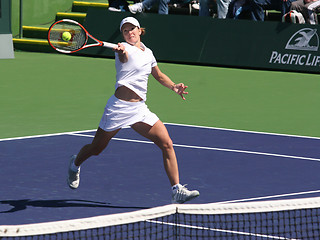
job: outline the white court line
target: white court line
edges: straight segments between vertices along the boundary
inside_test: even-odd
[[[261,238],[273,239],[290,240],[299,240],[297,239],[291,239],[284,237],[268,235],[255,233],[245,232],[236,231],[232,230],[220,229],[215,228],[211,228],[200,226],[189,225],[181,224],[166,222],[159,221],[155,220],[146,220],[146,222],[148,222],[157,224],[161,224],[165,225],[182,227],[184,228],[188,228],[200,230],[204,230],[211,231],[228,233],[240,235],[249,236],[253,236]]]
[[[269,153],[261,152],[250,151],[231,149],[222,148],[206,147],[202,146],[186,145],[178,144],[174,144],[172,145],[176,147],[189,148],[196,149],[209,150],[239,153],[249,154],[260,155],[276,157],[288,158],[293,159],[303,160],[314,161],[320,161],[320,159],[316,158],[303,157],[299,156],[288,155],[278,154]],[[141,143],[150,144],[154,144],[154,143],[150,141],[136,140],[132,139],[116,138],[112,138],[112,140]],[[76,133],[68,133],[68,135],[79,136],[85,137],[89,137],[93,138],[95,136]]]
[[[220,130],[234,132],[239,132],[256,134],[265,135],[271,135],[278,136],[291,137],[298,138],[313,139],[320,140],[320,137],[316,137],[297,135],[293,135],[276,133],[260,132],[256,131],[242,130],[235,129],[221,128],[204,126],[194,125],[183,124],[173,123],[164,123],[165,125],[182,126],[186,127],[199,128],[215,130]],[[39,135],[27,136],[8,138],[0,139],[0,142],[3,141],[18,140],[34,138],[45,137],[58,136],[67,134],[72,133],[83,133],[87,132],[96,131],[96,129],[91,129],[93,130],[87,130],[75,131],[59,133],[47,134]]]
[[[74,131],[70,132],[56,133],[50,134],[36,135],[30,136],[18,137],[8,138],[0,139],[0,143],[2,141],[7,141],[20,140],[36,138],[49,137],[59,136],[71,134],[76,133],[82,133],[96,131],[96,129],[92,129],[94,130],[90,130]]]
[[[250,201],[263,200],[275,198],[284,197],[294,196],[303,195],[309,194],[320,193],[320,190],[313,190],[315,191],[310,191],[294,193],[283,194],[275,195],[266,196],[262,197],[250,198],[246,199],[232,200],[228,201],[216,202],[214,203],[221,204],[230,203],[245,202]]]
[[[206,126],[190,125],[186,124],[170,123],[165,123],[165,125],[181,126],[186,127],[201,128],[205,129],[218,130],[234,132],[250,133],[252,134],[269,135],[280,136],[289,137],[300,138],[313,139],[320,140],[320,137],[315,137],[298,135],[294,135],[277,133],[273,133],[254,131],[245,130],[231,129],[226,128],[210,127]]]

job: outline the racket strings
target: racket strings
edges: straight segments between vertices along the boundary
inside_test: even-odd
[[[49,38],[48,38],[51,45],[55,48],[59,50],[70,51],[74,51],[79,49],[86,44],[87,40],[87,36],[85,31],[78,25],[67,22],[61,22],[52,26],[51,30],[50,28]],[[68,32],[72,35],[70,40],[64,40],[62,36],[64,32]]]

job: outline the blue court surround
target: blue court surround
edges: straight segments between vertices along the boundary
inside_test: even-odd
[[[91,142],[95,131],[76,132],[0,140],[0,160],[1,166],[0,183],[0,225],[23,224],[73,219],[132,211],[170,204],[171,196],[170,186],[162,164],[162,155],[158,147],[128,128],[120,131],[101,155],[91,158],[82,165],[80,187],[76,190],[70,190],[66,183],[66,175],[70,156],[77,153],[82,146]],[[320,138],[292,136],[183,125],[166,124],[174,143],[179,165],[181,184],[188,184],[188,188],[200,190],[200,197],[189,203],[229,202],[297,198],[320,196],[320,158],[319,154]]]

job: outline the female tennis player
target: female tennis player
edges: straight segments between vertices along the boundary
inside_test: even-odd
[[[99,155],[107,146],[109,142],[117,133],[123,127],[130,126],[138,133],[154,142],[162,151],[163,157],[164,167],[172,187],[172,203],[183,203],[200,195],[197,190],[190,191],[179,183],[179,174],[177,161],[172,141],[165,126],[156,115],[149,110],[145,102],[146,100],[148,77],[150,74],[164,86],[174,91],[185,100],[184,95],[189,93],[185,91],[187,87],[183,83],[175,84],[168,76],[161,72],[151,50],[142,43],[140,37],[145,33],[145,29],[140,27],[139,21],[132,17],[128,17],[121,20],[120,27],[125,42],[119,44],[114,48],[115,54],[116,79],[115,94],[109,98],[105,110],[94,138],[91,144],[85,145],[78,154],[71,157],[68,173],[68,184],[70,188],[74,189],[78,188],[80,180],[80,166],[85,160],[94,155]]]

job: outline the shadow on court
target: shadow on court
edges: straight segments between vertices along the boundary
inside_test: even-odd
[[[104,208],[109,209],[107,208],[120,209],[127,209],[138,210],[147,209],[146,207],[128,206],[115,206],[111,205],[108,203],[89,201],[83,200],[69,199],[59,200],[38,200],[23,199],[19,200],[4,200],[0,201],[0,204],[6,205],[10,205],[11,209],[6,211],[1,211],[0,213],[11,213],[25,210],[29,207],[52,208],[66,208],[75,207],[96,208]]]

